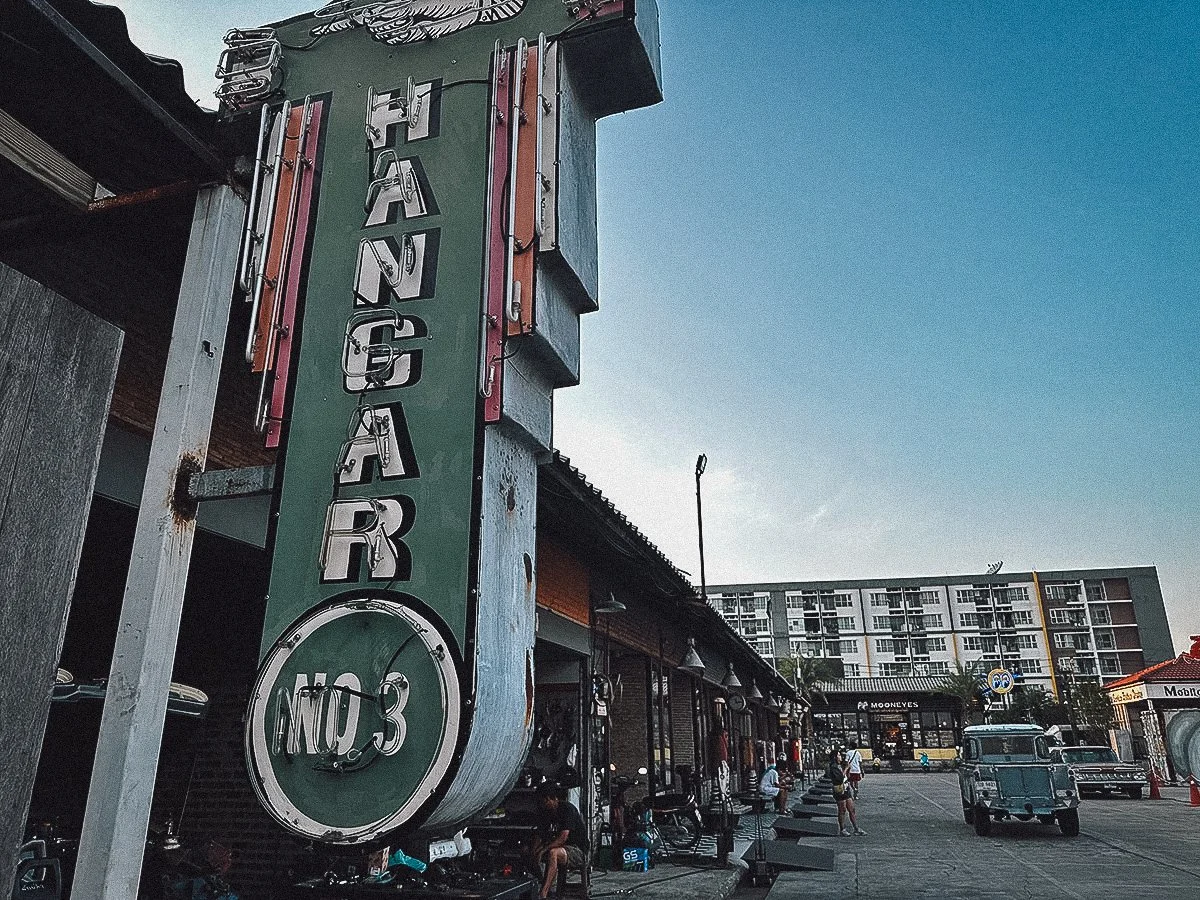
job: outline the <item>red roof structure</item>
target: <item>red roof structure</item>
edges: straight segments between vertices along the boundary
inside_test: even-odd
[[[1194,643],[1189,651],[1176,658],[1157,663],[1137,672],[1107,684],[1104,689],[1111,690],[1147,682],[1159,682],[1200,681],[1200,635],[1192,637]]]

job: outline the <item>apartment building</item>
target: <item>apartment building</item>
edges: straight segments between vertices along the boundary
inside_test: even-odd
[[[1156,569],[1152,567],[832,581],[719,585],[709,588],[709,603],[764,657],[776,664],[781,657],[814,655],[841,659],[847,678],[933,677],[948,674],[959,663],[1021,670],[1027,682],[1057,693],[1057,677],[1067,667],[1073,667],[1077,676],[1112,680],[1174,655]]]

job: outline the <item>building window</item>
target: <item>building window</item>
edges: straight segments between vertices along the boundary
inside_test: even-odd
[[[1109,607],[1105,606],[1097,606],[1091,608],[1091,616],[1093,624],[1102,625],[1110,625],[1112,620]]]
[[[838,617],[836,621],[839,630],[847,631],[851,631],[855,630],[855,621],[854,617]]]
[[[788,624],[788,629],[790,634],[795,634],[800,633],[803,629],[803,625],[802,621],[794,619],[789,619]]]
[[[1061,583],[1057,584],[1046,584],[1044,587],[1045,595],[1048,600],[1063,602],[1079,602],[1081,598],[1080,584],[1076,583]]]
[[[1024,674],[1041,674],[1043,670],[1042,661],[1039,659],[1021,659],[1018,663],[1019,667]]]
[[[1115,637],[1112,631],[1097,631],[1095,634],[1097,650],[1116,650]]]
[[[852,608],[854,604],[850,594],[835,594],[835,606],[841,608]]]
[[[979,614],[975,613],[964,613],[960,615],[961,628],[975,628],[979,627]]]
[[[1100,671],[1102,675],[1118,675],[1122,673],[1118,658],[1105,656],[1100,658]]]
[[[997,644],[997,639],[993,637],[963,636],[963,650],[969,652],[978,652],[992,654],[996,654]]]
[[[1089,603],[1103,602],[1107,599],[1105,593],[1104,586],[1102,581],[1087,581],[1085,584],[1087,599]]]
[[[913,674],[917,676],[939,676],[949,674],[949,664],[946,662],[935,662],[923,661],[912,663]]]
[[[896,652],[895,647],[896,642],[894,640],[876,639],[876,651],[882,653],[892,653]]]
[[[1054,646],[1061,649],[1068,648],[1072,648],[1076,650],[1087,650],[1091,648],[1091,639],[1090,635],[1083,633],[1071,633],[1062,632],[1054,634]]]
[[[1082,627],[1086,624],[1083,610],[1064,608],[1056,608],[1050,610],[1050,620],[1051,624],[1060,625],[1070,625]]]
[[[851,678],[855,678],[860,677],[860,665],[856,663],[843,663],[844,673],[844,677]]]
[[[802,595],[787,594],[786,597],[786,608],[790,610],[800,610],[804,608]]]
[[[907,662],[885,662],[880,665],[883,677],[895,677],[912,675],[912,664]]]
[[[859,649],[857,641],[851,640],[847,640],[839,642],[842,655],[858,655]]]

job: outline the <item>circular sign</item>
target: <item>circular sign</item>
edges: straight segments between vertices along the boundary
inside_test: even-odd
[[[731,710],[735,712],[741,712],[745,710],[747,706],[746,698],[740,694],[732,693],[729,698],[728,704]]]
[[[1012,672],[1003,668],[995,668],[990,671],[987,677],[988,685],[994,693],[1003,695],[1011,691],[1014,685],[1014,678]]]
[[[405,824],[433,794],[449,770],[457,740],[461,715],[460,687],[450,643],[428,615],[415,611],[413,598],[397,593],[382,594],[346,594],[302,617],[276,643],[263,660],[251,700],[245,732],[246,759],[259,800],[279,823],[305,838],[352,844],[370,841]]]

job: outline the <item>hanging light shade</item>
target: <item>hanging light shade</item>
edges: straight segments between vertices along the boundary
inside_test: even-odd
[[[722,682],[722,687],[732,690],[735,689],[741,689],[743,686],[736,674],[732,663],[729,662],[726,674]]]
[[[769,692],[766,699],[766,706],[768,710],[778,711],[780,707],[774,695]]]
[[[596,614],[608,614],[622,612],[626,610],[626,605],[616,599],[613,593],[609,592],[607,598],[599,602],[596,606],[594,610]]]
[[[697,677],[702,677],[705,673],[706,669],[704,664],[696,649],[694,638],[688,638],[688,651],[679,667],[682,670]]]
[[[749,700],[764,700],[763,695],[759,689],[755,681],[752,678],[751,683],[751,688],[749,694],[747,695]]]

